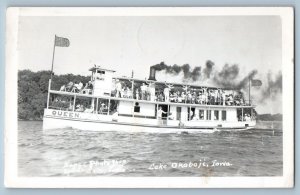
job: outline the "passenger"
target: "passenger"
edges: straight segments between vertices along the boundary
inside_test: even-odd
[[[118,111],[116,110],[112,115],[112,121],[117,122],[118,122]]]
[[[192,97],[191,92],[189,90],[187,93],[187,98],[186,96],[187,100],[186,103],[191,103]]]
[[[79,112],[80,110],[81,105],[79,103],[77,106],[76,104],[76,108],[75,111]]]
[[[207,88],[204,88],[203,91],[204,100],[204,104],[207,104],[208,102],[208,93]]]
[[[141,92],[141,98],[142,100],[146,100],[146,94],[147,86],[145,84],[144,82],[140,88]]]
[[[163,102],[164,100],[164,98],[161,92],[158,97],[158,101]]]
[[[91,90],[93,89],[93,83],[90,81],[89,80],[87,88]]]
[[[122,89],[122,85],[119,80],[120,79],[116,79],[116,97],[122,97],[121,94]]]
[[[192,120],[194,116],[194,111],[191,110],[190,113],[190,119]]]
[[[173,87],[173,85],[171,84],[166,84],[165,82],[166,87],[164,89],[164,96],[165,102],[169,102],[169,100],[170,92]]]
[[[184,102],[186,101],[186,97],[185,92],[182,92],[181,95],[181,102],[185,101]]]
[[[66,85],[62,85],[60,88],[60,91],[66,91]]]
[[[149,101],[151,100],[151,96],[149,92],[149,87],[147,87],[146,96],[146,100]]]
[[[83,112],[84,110],[84,106],[79,104],[76,106],[76,110],[75,111],[79,112]]]
[[[225,106],[225,99],[226,101],[225,91],[223,89],[222,94],[222,105]]]
[[[70,92],[72,89],[74,84],[72,83],[74,82],[69,82],[66,87],[66,91]]]
[[[151,101],[155,101],[155,84],[152,82],[147,82],[148,86],[147,90],[149,94],[150,98],[149,100]]]
[[[101,105],[99,111],[100,114],[103,114],[106,108],[106,104],[104,103],[99,104]]]
[[[221,90],[219,89],[217,90],[216,91],[216,103],[217,105],[221,105]]]
[[[170,114],[168,117],[169,120],[174,120],[175,118],[175,117],[171,111]]]
[[[196,92],[194,91],[191,98],[191,103],[194,104],[196,103]]]
[[[199,104],[203,103],[201,101],[202,95],[200,91],[198,94],[198,97],[197,95],[195,101],[198,105]]]
[[[89,88],[89,83],[86,83],[82,91],[83,94],[89,94],[90,89]]]
[[[194,117],[193,116],[192,120],[199,120],[199,117],[198,112],[195,112]]]
[[[79,92],[78,87],[78,83],[76,81],[72,88],[71,92],[78,93]]]
[[[174,100],[178,103],[181,103],[182,101],[182,99],[179,91],[177,91],[176,96],[176,100]]]
[[[120,94],[121,92],[121,98],[123,98],[127,97],[127,95],[124,87],[122,88]]]
[[[127,92],[127,98],[133,98],[132,90],[131,90],[128,86],[126,90]]]
[[[200,116],[200,119],[203,120],[204,120],[204,113],[202,112]]]
[[[174,93],[170,93],[170,102],[175,102],[175,97]]]
[[[161,106],[159,106],[159,108],[157,112],[157,114],[158,124],[161,125],[163,124],[162,118],[162,114],[166,114],[168,112],[163,111]]]
[[[81,82],[79,82],[78,87],[79,92],[81,92],[83,89],[83,83]]]
[[[248,114],[246,114],[245,119],[245,121],[250,121],[251,119],[250,115]]]
[[[233,105],[234,101],[233,103],[233,95],[231,93],[228,97],[228,102],[227,100],[228,104],[229,105],[231,105],[229,106]]]
[[[178,100],[179,91],[178,91],[174,93],[174,102],[176,102],[177,104]]]
[[[136,99],[139,100],[140,99],[139,95],[139,91],[140,90],[136,89]]]
[[[69,111],[73,111],[73,106],[71,101],[67,110]],[[75,110],[75,109],[74,108],[74,110]]]
[[[85,109],[84,113],[93,113],[94,111],[94,107],[92,105],[89,109]]]

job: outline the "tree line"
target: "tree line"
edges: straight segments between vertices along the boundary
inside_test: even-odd
[[[19,70],[18,73],[18,120],[42,120],[44,112],[44,108],[46,108],[47,100],[48,88],[49,80],[51,76],[51,71],[42,71],[34,72],[30,70]],[[51,89],[55,90],[59,90],[61,86],[66,84],[70,82],[80,82],[85,83],[90,80],[90,76],[84,76],[69,74],[63,75],[53,75],[53,77],[51,85]]]

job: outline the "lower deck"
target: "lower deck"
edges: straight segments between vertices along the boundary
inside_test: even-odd
[[[43,128],[44,130],[49,129],[68,128],[72,128],[84,130],[111,131],[117,130],[122,131],[146,131],[150,132],[161,131],[167,132],[178,131],[195,131],[200,130],[219,129],[217,130],[226,129],[248,129],[254,127],[256,123],[255,121],[226,121],[218,120],[220,121],[210,120],[192,120],[186,121],[151,118],[131,117],[127,116],[95,114],[93,113],[87,113],[72,111],[66,111],[50,109],[45,109],[44,115]]]
[[[53,92],[48,95],[47,107],[44,113],[44,129],[72,127],[73,128],[85,128],[85,126],[94,129],[101,129],[104,125],[109,127],[114,127],[118,125],[122,127],[127,126],[130,128],[154,128],[193,129],[212,129],[216,128],[220,129],[227,128],[233,129],[238,127],[243,129],[255,126],[255,114],[253,106],[236,106],[214,105],[190,104],[186,104],[167,102],[158,102],[108,97],[106,96],[94,96],[70,93]]]

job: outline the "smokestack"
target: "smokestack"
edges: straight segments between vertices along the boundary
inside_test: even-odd
[[[150,67],[150,72],[148,80],[151,80],[156,81],[156,68],[153,66]]]

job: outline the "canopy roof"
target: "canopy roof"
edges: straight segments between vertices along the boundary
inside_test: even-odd
[[[89,71],[95,72],[97,70],[107,71],[112,72],[117,72],[114,70],[102,68],[98,65],[95,64],[94,67],[90,68]]]
[[[177,86],[187,86],[197,88],[204,88],[215,89],[232,90],[238,91],[240,89],[231,88],[219,87],[215,87],[202,85],[198,85],[186,83],[182,83],[168,82],[157,81],[149,80],[138,79],[127,77],[114,77],[114,79],[125,80],[133,81],[137,82],[152,83],[161,84],[165,84],[169,85],[169,84]]]

